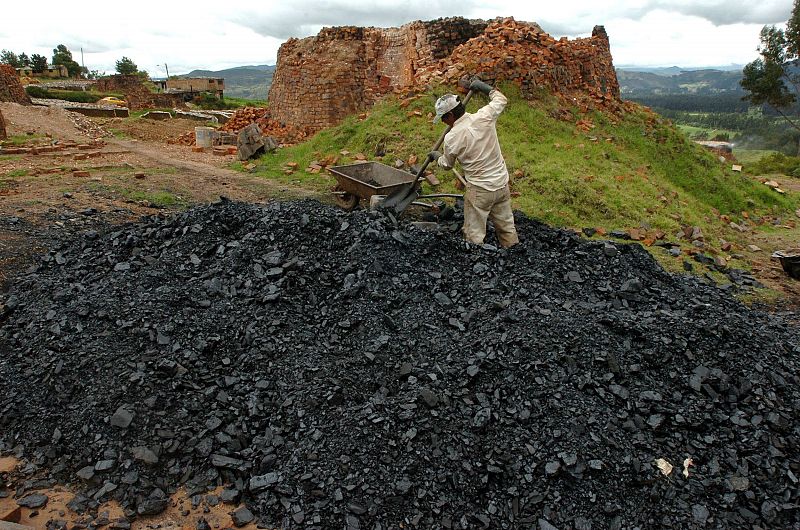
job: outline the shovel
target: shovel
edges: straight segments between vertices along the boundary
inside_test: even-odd
[[[425,171],[431,161],[426,155],[425,161],[417,173],[416,177],[409,187],[400,188],[400,189],[387,196],[382,205],[383,208],[393,210],[395,214],[399,214],[406,210],[413,202],[420,198],[418,185],[423,176]],[[446,135],[452,129],[449,125],[443,132],[431,150],[436,151],[440,149]],[[473,90],[469,90],[462,103],[466,107],[473,94]]]

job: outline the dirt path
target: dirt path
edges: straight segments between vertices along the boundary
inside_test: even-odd
[[[220,196],[248,202],[262,202],[276,198],[314,197],[318,195],[305,189],[229,169],[236,157],[193,152],[187,147],[163,143],[164,124],[140,120],[131,131],[141,138],[114,138],[103,126],[103,119],[97,122],[56,109],[4,103],[0,105],[16,147],[36,149],[20,154],[0,154],[0,289],[10,277],[34,263],[34,257],[42,253],[65,231],[80,231],[133,220],[142,216],[218,200]]]

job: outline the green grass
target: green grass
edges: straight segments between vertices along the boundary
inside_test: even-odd
[[[675,126],[682,132],[692,139],[711,139],[719,135],[726,135],[730,138],[733,138],[739,132],[728,129],[719,129],[680,124]]]
[[[745,166],[746,171],[748,166],[757,162],[763,158],[778,153],[777,151],[771,150],[767,150],[745,149],[734,147],[733,153],[739,163]]]
[[[2,178],[17,178],[26,176],[28,174],[28,170],[24,169],[16,169],[5,173]]]
[[[0,162],[5,161],[13,161],[21,159],[23,157],[20,155],[0,155]]]
[[[266,108],[268,104],[266,100],[250,99],[240,98],[225,96],[224,100],[228,108],[253,107],[262,107]]]
[[[785,212],[798,207],[798,196],[780,196],[744,175],[729,171],[729,164],[721,165],[713,155],[693,143],[666,121],[643,111],[629,113],[618,119],[597,112],[581,117],[576,109],[571,109],[576,117],[590,118],[596,127],[586,133],[578,130],[573,122],[558,121],[549,115],[558,102],[544,95],[532,102],[521,99],[513,86],[507,86],[503,89],[511,101],[497,123],[500,142],[510,172],[523,171],[522,178],[512,177],[512,188],[520,194],[514,206],[532,216],[556,226],[597,226],[607,228],[634,228],[644,224],[670,233],[687,224],[709,228],[717,213],[737,215],[742,211]],[[265,155],[256,161],[256,173],[272,179],[321,191],[330,190],[336,181],[326,173],[310,174],[304,170],[310,161],[330,155],[339,156],[338,164],[350,163],[358,152],[389,165],[396,159],[407,160],[412,153],[422,160],[440,134],[443,126],[431,124],[429,116],[436,94],[414,100],[407,108],[400,108],[396,99],[382,102],[372,109],[364,122],[352,116],[338,126],[322,131],[306,142]],[[453,174],[436,168],[443,192],[455,190]],[[386,155],[379,159],[373,156],[379,142],[385,146]],[[288,162],[296,162],[299,168],[288,176],[284,171]],[[486,98],[478,97],[469,107],[472,112],[485,103]],[[350,156],[338,155],[341,150],[349,150]],[[423,116],[408,115],[419,110]]]
[[[750,164],[746,169],[748,173],[756,175],[765,175],[776,174],[800,177],[800,157],[788,156],[779,152],[770,152]]]
[[[10,136],[2,142],[5,144],[10,144],[16,146],[20,146],[25,145],[29,143],[33,140],[44,138],[44,135],[38,134],[27,134],[23,135],[14,135]]]

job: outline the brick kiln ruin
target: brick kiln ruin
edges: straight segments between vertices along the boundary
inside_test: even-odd
[[[14,102],[20,104],[27,105],[31,104],[31,100],[27,93],[23,87],[19,78],[14,68],[6,64],[0,64],[0,102]]]
[[[512,18],[483,21],[457,17],[427,21],[416,21],[397,28],[347,27],[324,28],[317,36],[300,39],[290,39],[279,49],[277,65],[269,95],[271,118],[283,124],[313,132],[337,124],[348,115],[367,110],[381,97],[389,93],[431,84],[443,83],[452,86],[462,74],[479,74],[486,80],[492,82],[510,80],[520,85],[523,95],[530,96],[540,87],[561,94],[580,92],[601,100],[619,100],[619,87],[612,61],[607,34],[602,26],[596,26],[591,37],[569,41],[565,37],[557,41],[534,23],[516,21]]]

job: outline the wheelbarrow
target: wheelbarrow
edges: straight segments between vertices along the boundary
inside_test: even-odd
[[[373,196],[384,197],[400,190],[406,189],[413,184],[417,192],[421,184],[416,175],[386,165],[379,162],[372,161],[361,163],[331,167],[327,169],[338,182],[333,192],[336,204],[348,211],[355,209],[362,199],[370,203]],[[429,199],[446,197],[461,198],[463,195],[449,194],[418,195],[418,199]],[[436,208],[433,204],[415,200],[414,205],[432,208]]]
[[[777,251],[772,254],[772,257],[778,259],[783,269],[791,278],[800,280],[800,248],[784,250]]]

